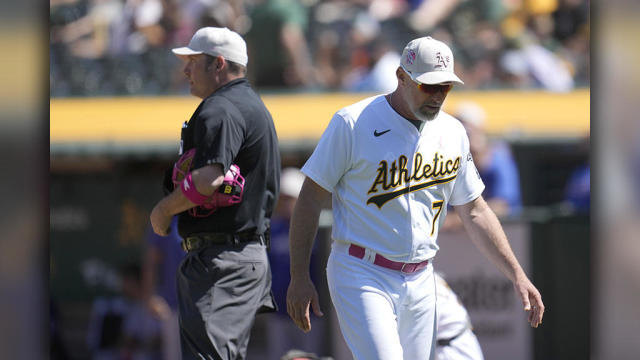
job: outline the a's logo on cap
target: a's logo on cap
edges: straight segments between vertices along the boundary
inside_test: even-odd
[[[415,52],[412,50],[408,50],[406,56],[406,63],[410,65],[414,63],[416,56]]]
[[[435,67],[438,68],[442,67],[447,68],[449,65],[450,61],[450,57],[448,56],[444,56],[439,52],[437,52],[436,55],[436,63]]]

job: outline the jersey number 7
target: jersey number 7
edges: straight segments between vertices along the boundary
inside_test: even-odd
[[[442,200],[438,201],[437,201],[432,204],[432,209],[438,209],[434,217],[432,224],[432,228],[430,236],[434,234],[435,229],[435,225],[440,214],[441,214],[443,207],[444,201]]]

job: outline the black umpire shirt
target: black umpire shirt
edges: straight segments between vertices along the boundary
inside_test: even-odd
[[[253,232],[260,235],[268,228],[273,209],[278,196],[280,176],[280,157],[277,137],[272,117],[262,101],[245,78],[234,80],[220,88],[202,101],[182,131],[181,138],[183,152],[196,148],[196,153],[191,170],[197,169],[207,165],[217,163],[222,164],[225,174],[232,164],[236,164],[245,180],[243,199],[241,203],[226,207],[220,208],[208,217],[194,217],[185,212],[179,214],[178,230],[182,238],[199,233],[230,233]]]

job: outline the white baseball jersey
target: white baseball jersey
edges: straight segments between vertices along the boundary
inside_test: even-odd
[[[437,339],[449,339],[459,334],[471,326],[468,314],[466,310],[456,295],[442,277],[436,273],[435,276],[436,283],[437,315]]]
[[[437,309],[436,313],[437,323],[436,338],[441,341],[447,340],[446,344],[437,344],[435,355],[435,360],[482,360],[484,359],[481,347],[476,336],[471,329],[471,324],[468,313],[456,295],[443,278],[438,274],[434,272],[435,278],[436,299]]]
[[[391,260],[406,262],[419,262],[433,257],[439,248],[436,242],[439,227],[443,222],[448,205],[461,205],[472,201],[482,193],[484,186],[473,163],[465,130],[459,121],[442,111],[435,119],[426,122],[421,131],[391,108],[383,95],[369,98],[339,110],[330,122],[314,152],[302,169],[303,173],[332,194],[334,221],[332,237],[335,241],[357,244],[370,249]]]

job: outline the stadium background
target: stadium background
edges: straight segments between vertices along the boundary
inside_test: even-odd
[[[456,55],[456,65],[468,85],[452,91],[444,108],[451,111],[460,101],[471,100],[486,109],[490,136],[509,141],[519,167],[524,209],[521,216],[507,221],[527,226],[532,280],[539,286],[548,309],[543,327],[532,333],[531,359],[588,359],[590,347],[591,244],[588,215],[571,213],[563,204],[565,187],[572,170],[590,159],[584,140],[590,128],[589,51],[588,1],[511,1],[451,2],[454,10],[424,31],[407,21],[417,9],[409,6],[383,18],[370,2],[294,2],[302,7],[297,21],[309,52],[309,81],[293,76],[277,84],[256,85],[272,113],[281,141],[283,166],[302,166],[334,111],[342,106],[373,94],[340,79],[352,79],[369,70],[378,58],[376,44],[389,43],[398,51],[412,37],[427,34],[450,39]],[[174,161],[179,126],[188,118],[199,101],[188,95],[187,84],[179,79],[180,66],[167,49],[186,43],[180,19],[168,26],[166,16],[143,16],[129,25],[127,38],[135,44],[146,38],[146,46],[131,46],[118,52],[105,45],[116,37],[104,35],[128,9],[109,1],[66,1],[50,2],[50,280],[50,294],[61,310],[62,338],[75,360],[90,357],[85,342],[89,308],[94,297],[115,294],[114,271],[120,264],[140,257],[150,209],[160,195],[161,172]],[[521,72],[514,55],[523,43],[540,45],[559,62],[553,63],[571,75],[571,81],[560,87],[547,77],[559,68],[546,68],[547,73]],[[213,1],[209,12],[214,18],[226,10],[225,1]],[[234,19],[250,18],[260,2],[244,2],[245,13]],[[233,26],[229,19],[191,19],[191,28],[199,21]],[[188,1],[158,1],[167,15],[169,6],[179,7]],[[328,17],[336,3],[351,16]],[[331,27],[350,33],[336,42]],[[131,11],[144,2],[127,1]],[[261,60],[250,53],[250,67]],[[325,49],[327,39],[334,39],[334,48]],[[327,336],[326,347],[338,346]],[[110,9],[111,19],[104,15],[105,9]],[[259,75],[251,72],[250,77],[257,81]],[[330,50],[334,56],[320,56]],[[370,37],[359,41],[363,32]]]

